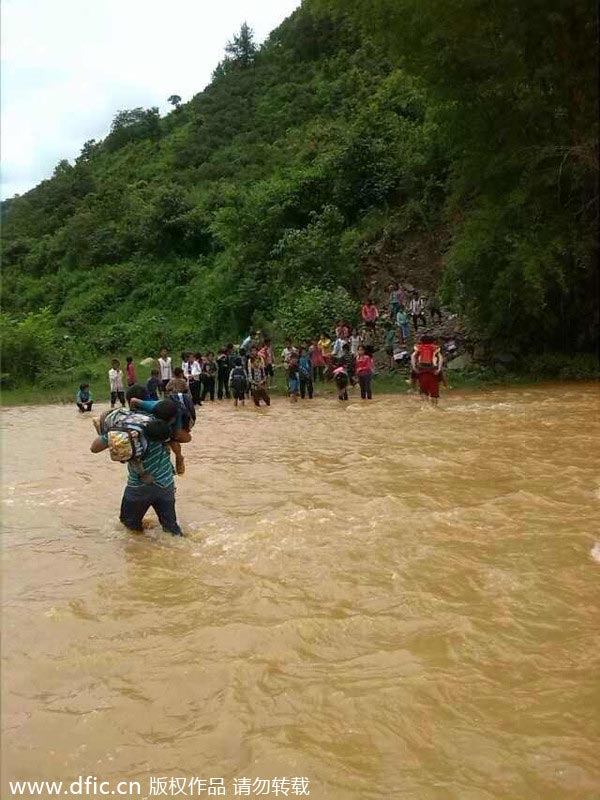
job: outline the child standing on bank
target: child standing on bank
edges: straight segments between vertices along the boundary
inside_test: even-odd
[[[120,401],[122,407],[125,408],[124,377],[118,358],[111,361],[112,366],[108,373],[110,389],[110,396],[111,410],[114,409],[117,399]]]
[[[366,353],[365,346],[359,346],[355,364],[355,369],[359,384],[361,393],[361,399],[372,400],[372,389],[371,387],[373,371],[374,369],[372,356]]]
[[[159,370],[155,369],[151,369],[151,375],[146,384],[146,390],[148,395],[148,399],[158,401],[159,398],[158,393],[162,387],[162,383],[159,376]]]
[[[322,354],[325,365],[325,370],[329,371],[331,366],[332,358],[332,342],[326,331],[323,331],[317,343],[318,346]]]
[[[369,298],[361,307],[361,315],[365,325],[368,328],[375,329],[377,320],[379,317],[379,311],[373,299]]]
[[[400,306],[400,307],[396,315],[396,324],[400,331],[401,335],[401,343],[406,344],[409,334],[409,316],[404,306]]]
[[[172,360],[168,353],[167,347],[163,347],[160,351],[159,359],[158,360],[163,393],[165,392],[167,383],[170,381],[173,376],[172,365]]]
[[[395,370],[395,364],[393,356],[394,352],[394,347],[396,339],[396,331],[394,326],[390,323],[386,322],[385,334],[384,341],[385,351],[389,358],[389,370]]]
[[[135,385],[137,382],[137,378],[132,356],[126,356],[126,381],[128,387]]]

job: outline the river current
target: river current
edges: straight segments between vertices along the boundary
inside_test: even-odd
[[[66,786],[80,776],[139,781],[142,797],[153,798],[158,776],[186,778],[185,791],[161,796],[209,796],[191,779],[222,781],[228,798],[240,789],[240,779],[289,778],[288,795],[255,791],[246,796],[294,797],[291,780],[303,776],[312,800],[592,800],[600,797],[600,590],[599,396],[597,386],[568,384],[466,393],[446,392],[439,409],[422,408],[414,396],[378,396],[370,403],[322,398],[293,405],[277,398],[269,410],[204,404],[186,454],[187,472],[178,482],[178,518],[188,537],[180,541],[162,533],[151,511],[146,535],[128,534],[116,520],[126,469],[88,450],[94,433],[89,418],[64,405],[3,411],[3,798],[11,798],[9,780],[63,780]]]

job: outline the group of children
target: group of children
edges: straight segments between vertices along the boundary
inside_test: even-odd
[[[427,343],[427,336],[422,337],[411,353],[409,349],[411,322],[415,337],[420,323],[426,323],[425,310],[429,312],[431,320],[441,320],[441,312],[435,296],[428,300],[414,291],[409,293],[398,283],[388,285],[387,312],[382,313],[370,297],[361,306],[362,328],[354,327],[344,320],[336,322],[334,336],[325,330],[320,334],[297,345],[287,338],[280,357],[290,400],[313,399],[315,382],[329,380],[334,381],[340,401],[348,400],[348,386],[359,385],[362,400],[372,400],[372,381],[375,370],[373,359],[377,330],[383,328],[384,347],[392,370],[403,363],[411,365],[411,382],[420,388],[421,394],[435,399],[431,380],[418,381],[419,371],[429,375],[429,368],[422,365],[433,363],[439,380],[446,382],[441,366],[442,352],[437,347],[435,360],[421,355],[420,346]],[[260,331],[251,331],[237,349],[231,342],[216,352],[183,352],[180,365],[175,367],[166,347],[162,348],[144,388],[144,399],[157,401],[174,393],[186,393],[197,406],[207,399],[233,398],[236,406],[251,398],[255,405],[271,403],[269,391],[274,377],[276,360],[271,339],[261,337]],[[119,403],[124,408],[126,404],[125,390],[138,384],[133,357],[128,355],[124,372],[118,359],[113,359],[108,375],[109,379],[111,410]],[[76,402],[81,413],[92,410],[93,400],[89,384],[80,384]]]

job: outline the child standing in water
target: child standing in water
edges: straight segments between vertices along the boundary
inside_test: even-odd
[[[349,377],[345,367],[344,366],[340,366],[333,370],[333,378],[338,390],[338,399],[341,401],[348,401],[348,394],[347,389],[349,381]]]
[[[298,364],[299,369],[300,391],[301,398],[304,399],[307,392],[309,400],[313,398],[313,389],[312,366],[310,355],[305,348],[300,348],[300,356]]]
[[[250,387],[252,396],[255,406],[260,406],[260,400],[264,400],[266,405],[270,406],[270,398],[266,386],[266,374],[263,360],[257,353],[256,348],[252,348],[251,355],[248,364],[248,374]]]
[[[267,387],[269,388],[274,377],[274,355],[270,338],[265,338],[263,346],[258,352],[259,356],[262,358],[265,366],[265,370],[267,377]]]
[[[120,401],[122,407],[124,408],[126,404],[125,403],[124,382],[123,373],[118,359],[113,359],[111,363],[112,366],[108,373],[110,389],[110,396],[111,410],[114,409],[117,399]]]
[[[293,403],[298,401],[300,383],[299,368],[298,356],[294,353],[290,358],[287,368],[288,389],[290,398]]]
[[[371,356],[367,354],[364,346],[360,344],[355,364],[355,371],[359,382],[362,399],[372,399],[372,390],[371,386],[373,371],[373,360]]]
[[[440,376],[443,370],[443,359],[440,348],[432,336],[424,334],[415,346],[411,359],[412,370],[418,380],[419,390],[422,400],[429,400],[432,405],[437,405],[439,398],[439,390]]]
[[[323,382],[324,378],[324,370],[326,365],[324,357],[321,349],[316,341],[312,341],[309,347],[310,358],[311,362],[314,382],[319,381]]]
[[[214,353],[210,351],[206,354],[206,359],[203,365],[202,372],[202,388],[201,401],[203,403],[208,393],[212,402],[215,398],[215,386],[218,367],[214,357]]]
[[[93,399],[88,383],[82,383],[77,394],[76,403],[80,412],[83,413],[92,411]]]
[[[229,389],[233,396],[235,408],[239,401],[245,406],[245,396],[248,389],[248,377],[242,362],[242,358],[238,356],[234,360],[232,369],[230,370],[228,379]]]

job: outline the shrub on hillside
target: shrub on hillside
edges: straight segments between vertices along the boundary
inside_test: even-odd
[[[352,324],[358,319],[359,305],[344,288],[338,287],[332,290],[314,288],[303,289],[285,298],[278,306],[275,319],[275,328],[286,335],[299,339],[311,338],[324,329],[328,330],[332,328],[336,320],[346,319]]]

